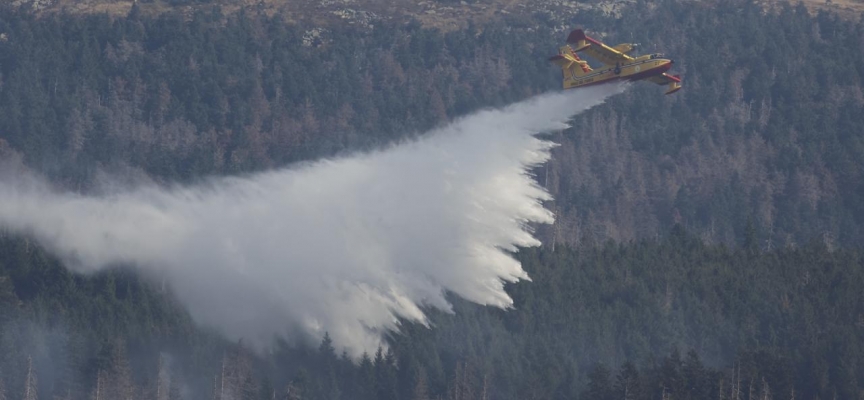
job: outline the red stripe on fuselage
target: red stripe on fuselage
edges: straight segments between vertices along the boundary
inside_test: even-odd
[[[623,77],[612,74],[611,69],[604,72],[605,73],[598,76],[593,82],[581,85],[570,87],[572,88],[590,86],[609,82],[617,80],[627,80],[632,81],[645,79],[657,75],[659,75],[671,69],[672,65],[670,62],[665,64],[661,65],[654,68],[639,72],[639,73]]]

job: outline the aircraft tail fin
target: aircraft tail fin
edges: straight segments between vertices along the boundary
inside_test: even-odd
[[[574,79],[585,75],[592,71],[592,69],[588,63],[580,58],[573,50],[570,46],[564,46],[559,49],[559,54],[549,58],[549,60],[562,68],[562,74],[565,81],[569,79]]]
[[[576,29],[572,31],[571,32],[567,39],[567,43],[571,43],[572,44],[577,43],[580,41],[582,41],[586,40],[586,36],[583,30],[581,29]]]
[[[566,42],[570,44],[574,47],[574,51],[577,52],[581,51],[590,46],[590,44],[587,37],[582,29],[574,29],[569,35]]]

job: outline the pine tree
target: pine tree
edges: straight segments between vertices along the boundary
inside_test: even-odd
[[[674,348],[671,354],[663,360],[660,370],[662,385],[668,394],[676,396],[682,396],[684,391],[683,389],[684,385],[681,373],[682,363],[680,353],[677,348]]]
[[[59,378],[54,389],[54,397],[58,399],[66,400],[79,399],[84,392],[83,385],[81,381],[83,376],[82,372],[84,364],[82,360],[84,351],[84,340],[81,336],[69,333],[64,338],[60,352],[61,358],[58,370]]]
[[[328,332],[326,332],[319,347],[319,354],[326,360],[335,360],[336,358],[335,348],[334,348],[332,339],[330,337]]]
[[[393,362],[393,355],[388,351],[386,355],[380,346],[376,353],[374,362],[375,380],[375,385],[378,400],[396,400],[398,396],[398,391],[396,377],[395,366]]]
[[[589,373],[588,376],[589,382],[584,394],[582,397],[585,398],[600,400],[612,400],[614,397],[613,387],[610,376],[611,375],[609,369],[604,365],[598,362]]]
[[[109,342],[103,347],[102,354],[104,368],[101,378],[101,384],[104,394],[102,398],[106,399],[127,400],[132,399],[135,393],[135,389],[132,377],[132,373],[128,358],[126,354],[126,347],[125,342],[121,339],[116,339]]]
[[[272,384],[270,378],[265,375],[260,386],[260,390],[259,394],[258,399],[263,400],[275,400],[276,394]]]
[[[376,388],[377,388],[375,367],[371,359],[368,354],[364,352],[361,357],[357,379],[358,379],[357,385],[360,389],[360,398],[363,400],[375,400],[377,397]]]
[[[292,380],[286,389],[286,400],[302,400],[307,398],[307,394],[309,387],[309,379],[308,372],[304,369],[300,369],[297,374]]]
[[[428,386],[426,374],[425,370],[421,366],[416,376],[416,382],[413,389],[412,394],[411,400],[430,400],[428,390]]]
[[[168,389],[167,400],[181,400],[182,398],[179,380],[176,376],[172,376],[170,380],[169,391]]]
[[[705,369],[696,351],[691,349],[687,354],[683,364],[682,372],[686,396],[690,399],[701,399],[709,397],[708,391],[709,387]]]
[[[0,275],[0,326],[7,326],[7,324],[17,313],[20,301],[15,293],[15,289],[9,277]]]
[[[615,388],[615,399],[632,400],[638,397],[639,376],[638,371],[632,363],[629,361],[622,365],[621,370],[617,377]]]
[[[744,240],[743,244],[744,248],[748,250],[752,253],[758,250],[758,240],[756,226],[754,221],[752,217],[748,217],[746,222]]]

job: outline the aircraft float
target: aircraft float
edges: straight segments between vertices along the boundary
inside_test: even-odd
[[[634,57],[627,54],[633,51],[638,45],[625,43],[610,47],[599,41],[585,35],[583,29],[576,29],[571,32],[567,39],[567,45],[560,47],[558,55],[552,56],[549,60],[562,68],[563,78],[563,88],[567,89],[609,82],[616,80],[625,80],[634,81],[646,79],[660,85],[668,85],[667,95],[674,93],[681,89],[681,78],[677,75],[670,75],[666,73],[675,62],[667,58],[661,53],[650,54]],[[605,64],[596,70],[578,56],[580,51]]]

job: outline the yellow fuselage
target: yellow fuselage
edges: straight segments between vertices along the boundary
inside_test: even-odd
[[[663,58],[651,58],[651,55],[644,55],[622,64],[606,66],[583,74],[580,76],[572,72],[564,79],[563,84],[564,89],[572,88],[602,83],[617,80],[639,80],[662,74],[670,69],[673,63],[671,60]]]

